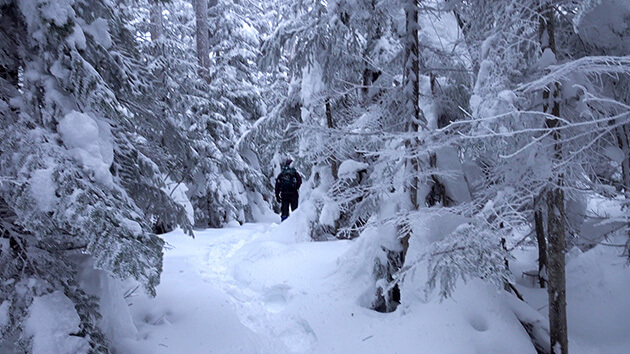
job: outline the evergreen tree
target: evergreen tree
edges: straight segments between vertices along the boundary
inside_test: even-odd
[[[172,125],[170,129],[181,136],[167,142],[167,150],[173,155],[162,160],[170,182],[174,186],[184,184],[194,211],[194,224],[199,227],[219,227],[230,221],[253,221],[253,211],[267,206],[265,199],[270,196],[271,186],[255,168],[258,164],[256,155],[251,153],[252,147],[247,148],[237,143],[251,122],[264,112],[264,105],[254,83],[246,83],[246,78],[255,83],[257,72],[252,60],[255,53],[249,53],[244,58],[238,57],[244,50],[233,48],[223,53],[222,49],[216,48],[212,38],[222,38],[224,45],[232,33],[227,30],[220,32],[220,26],[206,32],[208,62],[201,62],[194,49],[198,47],[197,37],[202,34],[196,30],[197,19],[194,7],[186,1],[175,1],[164,5],[162,36],[156,41],[143,41],[141,47],[149,67],[158,81],[152,94],[157,104],[152,109],[152,113],[161,117]],[[140,33],[148,33],[151,27],[149,4],[144,3],[136,8],[137,28]],[[238,18],[230,24],[242,30],[247,24],[246,19]],[[216,59],[219,54],[225,56],[238,54],[233,60]],[[218,5],[214,4],[208,10],[207,16],[214,14]],[[209,26],[219,26],[211,19],[206,22]],[[238,96],[238,91],[249,97]],[[230,75],[238,70],[239,75]],[[253,43],[248,48],[253,51]],[[167,136],[173,133],[165,132]],[[242,63],[249,65],[245,68]]]
[[[114,7],[106,2],[74,3],[10,1],[2,3],[2,69],[0,107],[2,114],[0,207],[2,241],[0,251],[1,302],[9,301],[11,315],[9,326],[1,329],[3,346],[9,350],[28,351],[32,344],[23,332],[23,322],[28,315],[33,301],[47,295],[71,301],[80,320],[80,332],[68,334],[76,337],[78,345],[96,352],[107,351],[107,342],[98,326],[98,299],[83,290],[76,276],[87,264],[79,261],[78,254],[89,254],[95,266],[121,278],[134,277],[144,284],[149,293],[155,294],[162,265],[162,240],[152,233],[152,225],[157,218],[192,231],[184,210],[164,191],[163,174],[156,162],[162,160],[164,151],[153,129],[161,124],[147,118],[149,102],[142,98],[152,90],[151,74],[146,71],[136,46],[135,35],[124,25],[130,20],[124,4]]]

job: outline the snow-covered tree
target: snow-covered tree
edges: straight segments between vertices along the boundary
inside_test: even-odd
[[[162,160],[168,172],[168,183],[172,186],[186,185],[186,195],[192,204],[195,225],[201,227],[219,227],[232,220],[240,222],[251,221],[254,209],[265,207],[264,195],[269,195],[270,185],[256,169],[258,162],[255,155],[237,143],[252,121],[262,114],[265,108],[252,80],[259,76],[253,61],[254,53],[250,53],[244,58],[238,59],[242,51],[238,48],[233,48],[226,54],[211,45],[213,39],[230,37],[227,29],[223,32],[219,31],[214,18],[201,21],[214,29],[198,32],[196,26],[198,17],[193,6],[187,1],[175,1],[163,5],[162,36],[156,41],[142,41],[141,46],[149,67],[159,82],[155,85],[153,114],[161,116],[172,125],[171,130],[164,133],[168,136],[175,132],[182,135],[180,139],[166,140],[167,150],[178,155]],[[148,33],[152,27],[147,3],[136,6],[137,30],[141,33]],[[217,55],[236,55],[234,60],[216,61]],[[246,25],[247,20],[237,16],[232,26]],[[212,3],[205,13],[214,14],[219,5]],[[237,92],[247,92],[250,96],[246,98]],[[248,64],[247,71],[239,64],[244,62]],[[207,55],[198,56],[200,51],[208,51]]]
[[[132,277],[142,282],[150,293],[155,293],[162,265],[162,241],[151,231],[156,218],[192,231],[184,209],[163,190],[163,172],[157,163],[163,156],[159,140],[154,139],[152,128],[161,124],[146,119],[142,114],[151,103],[142,98],[152,90],[152,76],[145,68],[136,46],[136,37],[125,24],[131,20],[123,3],[116,7],[107,2],[55,2],[43,1],[6,1],[2,3],[1,78],[0,109],[3,115],[0,162],[2,172],[0,192],[2,242],[0,248],[1,303],[9,305],[11,316],[9,322],[0,329],[4,349],[18,351],[41,350],[37,335],[25,320],[44,311],[59,311],[62,318],[77,319],[76,329],[67,333],[68,351],[106,351],[108,343],[99,326],[99,293],[87,293],[79,276],[86,268],[96,267],[120,278]],[[89,255],[90,261],[85,263],[83,255]]]
[[[466,29],[468,43],[473,45],[480,61],[477,79],[471,100],[472,118],[463,123],[471,128],[464,135],[471,140],[464,151],[484,172],[485,187],[477,197],[480,206],[500,198],[509,202],[494,218],[500,227],[514,230],[532,225],[540,248],[540,285],[549,280],[551,351],[567,352],[566,322],[564,318],[564,270],[565,236],[569,245],[580,244],[570,236],[577,236],[584,217],[583,207],[585,199],[595,195],[612,197],[618,194],[609,188],[615,179],[610,172],[619,180],[623,173],[622,141],[616,138],[620,126],[626,125],[623,97],[613,94],[615,85],[604,77],[619,81],[627,81],[628,71],[623,68],[625,57],[605,56],[596,47],[610,48],[621,45],[624,35],[610,29],[628,20],[624,18],[606,19],[603,12],[626,14],[615,1],[589,2],[481,2],[472,7],[463,1],[457,11],[462,27]],[[596,27],[607,39],[596,44],[589,39]]]

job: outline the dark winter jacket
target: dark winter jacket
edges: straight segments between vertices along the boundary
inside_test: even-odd
[[[277,199],[281,198],[282,195],[297,195],[300,187],[302,183],[302,179],[300,175],[294,168],[289,166],[284,166],[281,173],[277,176],[275,184],[275,194]]]

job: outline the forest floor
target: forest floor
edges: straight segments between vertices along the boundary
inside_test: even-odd
[[[135,340],[115,343],[115,352],[130,353],[401,353],[535,353],[528,336],[512,312],[513,296],[476,280],[460,284],[452,298],[444,301],[414,301],[389,314],[375,312],[364,306],[368,281],[369,269],[353,267],[355,241],[308,242],[291,236],[291,222],[278,224],[269,220],[260,223],[197,231],[194,239],[177,230],[162,236],[168,244],[161,281],[154,299],[140,293],[128,299],[130,312],[138,332]],[[575,251],[569,254],[567,270],[570,347],[573,353],[615,353],[630,352],[630,307],[626,304],[630,291],[630,273],[617,249],[598,247],[586,253]],[[535,248],[517,250],[513,268],[517,278],[517,286],[532,307],[545,316],[545,291],[535,287],[527,277],[519,277],[522,272],[535,267]]]

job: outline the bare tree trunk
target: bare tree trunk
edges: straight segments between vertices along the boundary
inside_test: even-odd
[[[420,124],[425,122],[424,116],[419,106],[419,82],[420,68],[419,45],[418,34],[419,30],[418,17],[418,9],[416,0],[408,0],[405,4],[406,23],[405,54],[403,86],[407,116],[408,114],[407,131],[415,136],[419,132]],[[411,180],[409,188],[409,194],[412,207],[415,211],[419,207],[417,194],[419,183],[419,163],[417,155],[419,142],[417,137],[414,136],[407,139],[406,145],[408,157],[406,163],[408,172],[411,174]]]
[[[565,222],[564,199],[564,191],[560,188],[549,189],[547,194],[548,202],[548,231],[549,235],[548,264],[548,284],[550,333],[551,353],[568,354],[568,334],[566,314],[566,294],[565,271]]]
[[[538,246],[538,252],[539,256],[538,261],[538,279],[541,288],[546,288],[547,270],[547,243],[545,233],[543,211],[545,198],[541,195],[534,199],[534,217],[535,229]]]
[[[624,159],[621,164],[622,170],[622,181],[623,185],[622,187],[624,191],[626,199],[630,199],[630,124],[626,124],[616,127],[616,132],[619,148],[623,151],[624,155]]]
[[[154,3],[156,4],[151,5],[150,12],[150,33],[152,41],[157,41],[162,34],[163,23],[162,20],[162,6],[158,3]]]
[[[326,98],[325,104],[326,118],[327,122],[327,126],[330,130],[334,128],[334,124],[332,116],[332,111],[331,107],[330,100],[329,98]],[[334,178],[335,182],[338,178],[338,162],[334,154],[331,157],[331,166],[332,174]]]
[[[0,15],[0,37],[5,42],[6,48],[10,48],[13,50],[2,53],[2,61],[0,67],[0,78],[5,80],[17,88],[19,81],[19,68],[23,65],[20,52],[24,50],[21,43],[28,43],[23,39],[27,37],[26,26],[23,22],[23,18],[19,12],[17,4],[13,5],[10,1],[8,5],[0,6],[2,15]],[[3,117],[2,119],[7,119]]]
[[[419,161],[417,155],[419,142],[417,136],[421,123],[425,123],[424,117],[419,105],[419,48],[418,33],[419,29],[418,20],[418,9],[416,0],[406,0],[404,7],[406,18],[406,34],[404,40],[405,55],[403,85],[403,92],[405,105],[406,123],[406,130],[411,136],[406,140],[405,145],[407,157],[405,163],[406,172],[412,177],[407,190],[412,210],[418,210]],[[387,264],[380,267],[389,283],[395,280],[394,274],[403,267],[409,244],[410,234],[407,225],[398,225],[399,231],[404,230],[401,240],[402,251],[389,251]],[[378,306],[374,309],[378,311],[389,312],[394,311],[400,300],[400,287],[396,283],[386,294],[378,293]]]
[[[560,172],[557,178],[556,185],[549,188],[547,192],[547,228],[549,245],[547,257],[548,265],[548,286],[549,308],[550,338],[550,348],[552,353],[568,354],[568,334],[566,312],[565,250],[566,246],[565,236],[566,222],[564,206],[563,176]],[[540,18],[539,37],[542,51],[551,50],[556,55],[554,19],[553,9],[548,1],[542,0],[540,10]],[[559,85],[557,82],[548,86],[543,93],[543,110],[555,117],[560,117]],[[551,130],[554,143],[554,159],[556,164],[560,163],[563,157],[560,132],[557,128],[560,124],[560,119],[546,118],[546,127]]]
[[[364,67],[362,75],[362,85],[361,92],[364,100],[368,100],[369,96],[370,87],[380,74],[380,73],[372,70],[372,65],[369,61],[371,52],[374,48],[378,41],[382,36],[382,32],[379,24],[375,22],[368,22],[367,37],[364,53]],[[370,5],[372,11],[376,11],[376,0],[371,0]]]
[[[209,47],[208,18],[208,0],[193,0],[196,18],[196,34],[197,54],[199,70],[198,69],[199,74],[206,82],[210,82],[209,70],[210,66]]]
[[[406,169],[410,176],[411,180],[408,187],[409,198],[412,210],[417,210],[419,206],[418,200],[419,174],[419,162],[417,154],[419,142],[416,136],[419,130],[420,122],[424,119],[423,114],[419,106],[419,72],[420,66],[419,59],[419,38],[418,9],[416,0],[406,0],[404,7],[406,18],[406,33],[404,41],[405,54],[403,84],[403,94],[405,98],[405,111],[408,117],[407,126],[407,132],[412,135],[407,139],[405,144],[407,152]],[[402,248],[402,259],[401,264],[403,264],[409,245],[410,234],[408,233],[401,238]]]

